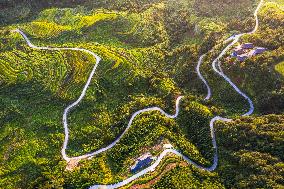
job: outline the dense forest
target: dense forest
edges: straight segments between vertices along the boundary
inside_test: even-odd
[[[211,64],[225,46],[224,40],[235,34],[251,31],[255,25],[253,14],[259,0],[253,0],[115,0],[60,0],[1,0],[0,6],[0,188],[87,188],[95,184],[112,184],[128,178],[132,174],[129,169],[138,157],[148,152],[157,156],[163,149],[163,144],[169,143],[199,165],[209,166],[213,163],[214,150],[212,146],[209,123],[214,116],[219,115],[232,118],[232,122],[216,122],[215,127],[219,158],[219,162],[215,171],[211,172],[198,169],[175,155],[169,155],[161,162],[156,170],[124,186],[126,188],[284,188],[284,4],[284,0],[265,0],[259,12],[259,30],[251,35],[244,35],[237,45],[250,42],[268,51],[240,62],[228,53],[221,59],[223,71],[229,76],[234,83],[252,99],[255,109],[253,115],[244,117],[240,116],[249,109],[247,101],[234,91],[230,85],[212,70]],[[53,47],[81,47],[92,51],[102,58],[84,99],[70,114],[68,119],[70,139],[67,150],[69,156],[78,156],[105,147],[123,133],[132,114],[143,108],[157,106],[172,114],[175,110],[175,100],[180,94],[185,96],[181,103],[179,116],[175,119],[168,119],[157,111],[143,113],[136,118],[127,133],[113,148],[90,159],[84,159],[71,171],[66,170],[67,163],[63,160],[60,152],[64,139],[64,129],[62,123],[62,115],[65,108],[79,97],[96,60],[88,54],[76,51],[51,51],[31,49],[19,34],[11,31],[20,28],[35,45]],[[211,88],[213,97],[209,100],[204,100],[207,90],[195,71],[199,57],[206,52],[201,71]]]

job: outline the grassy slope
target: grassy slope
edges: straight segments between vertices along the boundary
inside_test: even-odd
[[[81,53],[36,51],[28,48],[20,36],[7,32],[13,28],[20,27],[26,32],[35,44],[46,46],[78,46],[92,50],[100,55],[103,59],[88,91],[86,98],[71,114],[69,119],[71,135],[68,154],[79,155],[102,147],[114,140],[124,129],[132,112],[145,107],[157,105],[173,113],[175,96],[182,93],[191,94],[202,94],[204,89],[193,71],[199,52],[208,50],[233,29],[237,27],[231,22],[227,26],[228,14],[221,15],[217,5],[211,15],[205,15],[197,8],[206,6],[202,0],[190,3],[179,1],[178,7],[175,3],[161,4],[146,4],[143,10],[136,11],[136,4],[130,13],[122,11],[111,11],[119,8],[117,4],[93,5],[110,9],[94,8],[80,6],[73,8],[44,8],[28,20],[22,19],[23,23],[12,24],[1,28],[0,59],[1,107],[0,127],[1,157],[0,187],[15,188],[42,188],[46,187],[85,188],[95,183],[111,183],[129,175],[128,168],[137,156],[149,150],[154,153],[159,153],[151,147],[164,141],[169,140],[191,158],[208,166],[212,158],[208,123],[213,114],[227,113],[222,109],[227,109],[233,104],[237,104],[227,112],[233,115],[243,110],[242,101],[232,90],[208,69],[208,65],[203,66],[214,92],[213,102],[204,103],[198,97],[189,95],[183,105],[181,116],[176,120],[168,120],[157,114],[141,115],[134,123],[133,127],[118,145],[110,151],[91,160],[80,162],[79,167],[72,172],[65,172],[65,162],[61,160],[60,151],[64,135],[61,122],[62,110],[78,96],[93,64],[93,58]],[[220,152],[224,153],[220,168],[216,173],[210,174],[195,169],[190,166],[185,168],[177,168],[170,172],[157,183],[157,187],[168,186],[176,186],[177,188],[210,186],[218,188],[239,186],[243,181],[249,184],[254,181],[232,175],[229,179],[227,173],[231,166],[236,166],[230,154],[238,153],[243,156],[243,149],[237,149],[233,152],[226,148],[226,131],[220,130]],[[238,22],[246,31],[251,27],[250,19],[242,21],[242,15],[234,15],[243,22]],[[268,159],[275,159],[272,164],[268,161],[269,166],[284,161],[272,152]],[[261,181],[263,186],[276,186],[279,181]],[[243,1],[243,9],[251,13],[253,7],[247,6],[249,1]],[[245,149],[250,152],[270,153],[256,149]],[[152,175],[137,182],[144,182],[156,176]],[[179,185],[175,184],[180,178],[184,181]],[[189,173],[192,177],[180,177]],[[279,170],[278,165],[270,169]],[[199,32],[193,32],[197,26]],[[248,145],[256,141],[247,141]],[[245,169],[250,173],[255,170]],[[230,6],[221,7],[226,8],[230,11]],[[211,6],[205,8],[211,10]],[[30,6],[25,7],[32,10]],[[282,135],[276,137],[281,139]],[[269,173],[265,172],[264,177]],[[210,23],[209,28],[206,23]],[[242,173],[241,168],[238,173]],[[216,27],[219,31],[215,32]]]

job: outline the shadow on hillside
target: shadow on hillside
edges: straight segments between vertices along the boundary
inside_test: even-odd
[[[28,22],[36,18],[39,13],[43,10],[47,8],[55,7],[62,8],[71,8],[79,5],[83,5],[88,1],[86,0],[82,0],[78,1],[74,0],[2,0],[4,1],[0,1],[0,27],[6,25],[19,23]]]
[[[50,8],[70,8],[78,6],[82,6],[89,9],[96,8],[102,8],[121,11],[127,11],[138,12],[144,10],[148,8],[154,3],[160,2],[162,0],[133,0],[132,4],[127,1],[123,0],[115,0],[117,1],[109,0],[100,1],[86,0],[0,0],[0,28],[7,25],[19,23],[28,22],[36,18],[37,16],[42,10]]]

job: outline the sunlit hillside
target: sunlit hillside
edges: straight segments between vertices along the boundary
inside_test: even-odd
[[[91,188],[181,188],[284,188],[284,4],[284,0],[136,0],[64,0],[60,1],[46,0],[0,0],[0,188]],[[153,158],[147,162],[140,157],[146,154]]]

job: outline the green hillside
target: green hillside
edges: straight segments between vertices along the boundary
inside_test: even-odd
[[[284,0],[265,0],[259,12],[259,27],[256,33],[244,35],[236,45],[248,42],[260,47],[265,47],[268,51],[241,62],[230,57],[231,51],[221,58],[222,68],[225,74],[245,93],[252,99],[256,111],[250,116],[240,116],[250,109],[247,101],[234,90],[224,79],[214,72],[211,66],[212,62],[229,43],[222,42],[230,36],[252,30],[255,23],[253,14],[259,0],[242,0],[238,1],[224,0],[209,1],[205,0],[109,0],[99,1],[85,0],[79,1],[5,0],[0,2],[0,180],[0,188],[87,188],[96,184],[114,184],[131,176],[130,168],[138,157],[149,152],[157,157],[163,150],[163,144],[170,143],[177,149],[199,165],[209,167],[213,162],[214,152],[211,139],[209,122],[215,115],[232,118],[232,122],[215,122],[215,127],[219,158],[218,167],[212,172],[198,169],[175,155],[167,155],[155,170],[124,186],[125,188],[284,188],[284,182],[284,66]],[[147,107],[157,106],[174,115],[176,98],[180,95],[185,96],[180,105],[180,113],[177,119],[169,119],[157,111],[142,113],[134,120],[130,129],[114,147],[90,159],[83,159],[70,171],[66,170],[67,162],[60,156],[65,134],[62,122],[62,116],[65,108],[78,99],[96,61],[94,57],[87,53],[68,50],[61,51],[39,50],[30,48],[20,34],[12,31],[18,28],[24,32],[35,46],[81,48],[90,50],[102,58],[85,96],[78,106],[71,111],[68,118],[69,126],[69,141],[67,152],[68,156],[79,156],[105,147],[118,138],[126,128],[132,113]],[[207,90],[195,71],[199,56],[207,52],[200,70],[212,89],[212,99],[204,100]]]

